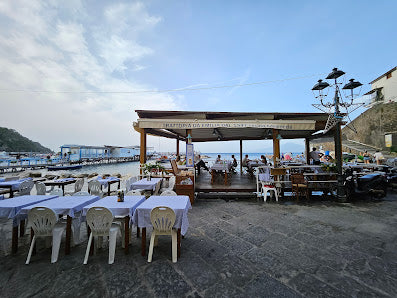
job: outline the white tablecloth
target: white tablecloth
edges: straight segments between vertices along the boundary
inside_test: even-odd
[[[36,204],[30,205],[21,209],[18,214],[21,215],[26,215],[31,208],[38,207],[46,207],[52,209],[56,214],[61,215],[67,215],[73,218],[77,212],[82,211],[83,207],[96,201],[100,199],[98,196],[92,196],[71,196],[59,197]]]
[[[146,177],[142,179],[133,183],[131,187],[132,190],[139,189],[149,190],[154,191],[157,183],[158,183],[163,179],[161,178],[151,178],[151,179],[149,182]]]
[[[211,168],[211,170],[222,171],[224,171],[229,172],[231,168],[231,162],[226,162],[228,163],[215,163]]]
[[[92,207],[104,207],[108,209],[112,212],[113,216],[118,216],[123,217],[128,216],[132,217],[136,208],[145,201],[145,196],[124,196],[124,202],[117,202],[117,196],[108,196],[91,204],[87,205],[83,208],[83,216],[85,216],[88,210]]]
[[[133,217],[133,223],[137,226],[141,228],[145,228],[152,227],[150,216],[151,210],[156,207],[160,206],[164,206],[169,207],[174,210],[176,217],[174,228],[181,229],[181,234],[185,235],[188,229],[189,224],[187,215],[190,208],[191,210],[191,204],[188,196],[151,196],[151,197],[138,206],[135,211]]]
[[[73,178],[62,178],[60,179],[54,180],[54,182],[63,182],[74,181],[77,179]]]
[[[56,195],[26,195],[24,196],[16,197],[8,199],[2,200],[0,202],[0,218],[14,218],[21,209],[27,206],[31,205],[48,200],[53,199],[57,197]]]

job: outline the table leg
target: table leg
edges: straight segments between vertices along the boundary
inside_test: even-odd
[[[120,179],[118,182],[118,189],[120,189]]]
[[[62,185],[62,189],[63,195],[65,194],[64,187],[64,185]]]
[[[227,185],[228,179],[227,175],[227,171],[225,171],[224,184]]]
[[[211,184],[215,183],[214,182],[214,170],[211,170]]]
[[[128,216],[126,216],[125,219],[125,236],[124,234],[125,240],[125,254],[128,254],[129,252],[129,246],[130,232],[129,225],[130,221],[130,217]]]
[[[20,237],[23,237],[24,236],[25,228],[25,220],[21,220],[20,225],[20,232],[19,230],[20,234]]]
[[[67,219],[66,231],[65,248],[65,255],[69,255],[70,254],[71,238],[71,227],[72,219],[68,214]]]
[[[137,238],[141,237],[140,236],[140,229],[141,228],[137,227]]]
[[[12,252],[14,255],[17,251],[18,249],[18,224],[17,226],[13,226],[12,233]]]
[[[142,229],[141,249],[141,255],[144,256],[146,255],[146,229],[144,226]]]
[[[111,185],[112,184],[108,183],[108,196],[110,196],[110,191]]]
[[[30,243],[32,242],[34,235],[34,231],[31,227],[30,239]],[[36,243],[35,243],[32,254],[35,255],[36,253]]]
[[[180,227],[177,231],[177,257],[180,258],[181,250],[181,231]]]
[[[11,186],[10,188],[10,193],[9,198],[13,198],[13,190]]]
[[[95,240],[93,237],[91,244],[89,255],[92,256],[94,252],[94,240]],[[88,237],[90,236],[91,232],[91,230],[89,226],[87,224],[87,233]]]

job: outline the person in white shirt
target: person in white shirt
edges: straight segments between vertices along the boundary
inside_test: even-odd
[[[215,163],[220,163],[221,161],[221,155],[218,155],[216,159]]]
[[[197,161],[195,165],[195,166],[197,169],[198,175],[200,175],[200,168],[203,167],[206,171],[210,171],[209,170],[204,161],[202,160],[200,155],[198,155]]]
[[[381,165],[384,158],[383,154],[378,150],[374,153],[374,158],[376,161],[377,165]]]
[[[323,155],[322,153],[316,150],[316,148],[313,148],[313,151],[310,152],[310,157],[313,161],[313,164],[316,165],[320,165],[320,160]]]

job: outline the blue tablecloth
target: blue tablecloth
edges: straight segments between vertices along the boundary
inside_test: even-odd
[[[32,178],[24,178],[24,179],[8,181],[0,182],[0,188],[1,186],[5,186],[7,187],[12,186],[12,190],[18,190],[21,183],[28,180],[32,180]]]

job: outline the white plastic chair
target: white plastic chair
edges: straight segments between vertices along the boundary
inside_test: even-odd
[[[153,230],[151,236],[148,258],[148,262],[152,262],[153,248],[156,242],[157,245],[157,236],[162,235],[172,235],[172,262],[175,263],[177,262],[177,232],[173,228],[176,218],[175,212],[171,208],[163,206],[159,206],[161,207],[156,207],[152,209],[150,217],[153,226]]]
[[[91,180],[88,184],[88,187],[89,191],[92,195],[96,195],[102,198],[103,196],[102,187],[101,183],[95,180]]]
[[[106,208],[102,207],[92,207],[87,211],[86,218],[87,223],[91,229],[91,233],[88,242],[85,256],[83,264],[87,264],[91,245],[93,237],[97,237],[95,243],[98,243],[98,237],[109,237],[109,259],[108,263],[113,264],[114,262],[116,243],[117,234],[120,230],[120,226],[112,223],[113,221],[113,216],[110,210]]]
[[[176,177],[174,176],[173,176],[169,178],[169,183],[167,188],[162,188],[160,189],[160,193],[165,192],[163,191],[169,190],[173,191],[175,186],[176,181]]]
[[[51,195],[63,196],[63,192],[61,188],[56,188],[49,193]]]
[[[84,178],[81,178],[77,179],[77,180],[75,184],[75,188],[74,186],[75,193],[80,192],[82,190],[84,183]]]
[[[18,196],[29,195],[31,191],[34,186],[34,184],[33,180],[25,180],[27,181],[23,181],[19,186],[18,191]]]
[[[155,189],[153,193],[153,195],[158,195],[160,191],[161,181],[158,181],[156,184]]]
[[[263,197],[265,203],[267,200],[267,193],[271,194],[271,192],[274,192],[275,197],[277,202],[278,202],[278,191],[275,185],[274,186],[274,181],[275,180],[271,179],[270,172],[270,168],[268,167],[264,167],[262,168],[258,168],[257,179],[257,189],[260,188],[258,192],[257,193],[258,198]]]
[[[41,182],[37,182],[36,185],[36,189],[37,195],[46,195],[46,188],[45,184]]]
[[[171,190],[167,190],[169,189],[166,190],[159,195],[162,196],[177,196],[177,193],[175,191]]]
[[[142,191],[140,190],[132,190],[128,192],[124,195],[129,196],[137,196],[142,195]]]
[[[90,193],[89,193],[85,191],[81,191],[77,192],[71,195],[74,196],[90,196]]]
[[[132,184],[137,181],[137,178],[136,177],[132,177],[126,180],[126,192],[128,192],[132,190],[131,187],[132,189]]]
[[[32,240],[26,262],[26,264],[29,264],[35,243],[38,237],[52,237],[52,248],[51,263],[55,263],[58,258],[60,245],[63,232],[66,228],[66,224],[58,223],[58,219],[54,211],[48,208],[44,207],[35,207],[28,211],[28,223],[34,231],[34,236]]]

